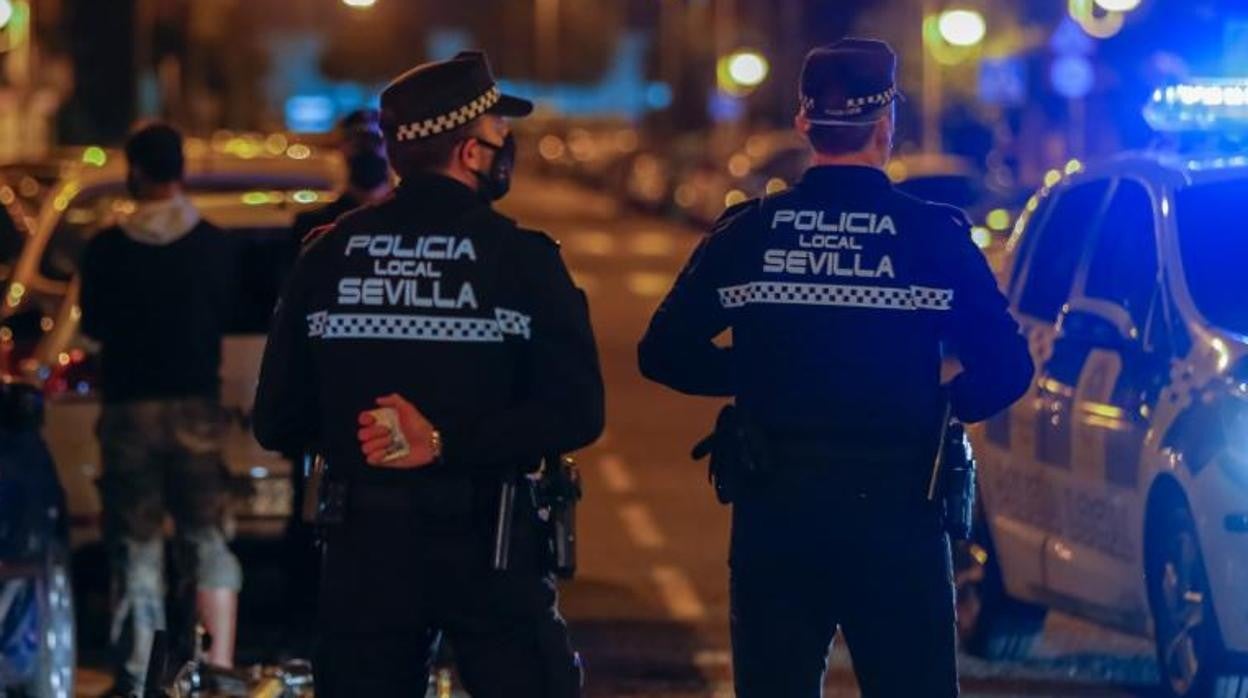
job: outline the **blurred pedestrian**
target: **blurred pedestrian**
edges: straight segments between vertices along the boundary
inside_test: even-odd
[[[928,488],[948,405],[965,422],[982,421],[1023,395],[1033,373],[1027,347],[960,210],[899,194],[885,174],[894,134],[895,55],[882,41],[847,39],[809,53],[802,73],[796,129],[812,144],[814,164],[792,190],[731,207],[705,238],[655,315],[639,349],[642,373],[683,393],[735,397],[735,406],[722,414],[711,444],[713,475],[720,498],[733,503],[731,550],[731,619],[736,693],[739,698],[815,698],[821,695],[828,649],[839,628],[849,646],[863,696],[957,696],[953,586],[948,536]],[[965,370],[945,390],[941,387],[942,342],[955,346]],[[713,341],[730,328],[730,348]]]
[[[165,627],[164,522],[168,513],[175,523],[180,578],[193,586],[198,617],[213,638],[208,661],[225,668],[232,665],[241,569],[223,534],[226,494],[225,470],[222,456],[226,417],[219,403],[222,337],[230,310],[233,257],[224,233],[203,219],[183,190],[184,162],[182,136],[172,127],[158,123],[140,127],[126,141],[127,185],[136,207],[119,225],[102,230],[87,245],[81,267],[82,330],[100,343],[102,411],[98,426],[102,464],[101,490],[105,535],[112,563],[113,605],[111,640],[119,656],[116,693],[124,696],[140,690],[154,632]],[[180,628],[186,638],[192,629]]]
[[[492,564],[505,485],[520,485],[545,457],[585,446],[599,436],[603,423],[603,388],[585,297],[569,277],[556,244],[543,233],[520,228],[491,208],[510,189],[515,143],[506,118],[527,116],[533,104],[500,93],[483,54],[467,53],[448,61],[419,66],[393,81],[382,94],[382,120],[388,154],[402,180],[394,196],[343,216],[301,255],[273,323],[255,403],[255,432],[263,446],[287,452],[315,445],[328,461],[330,478],[345,487],[343,521],[328,531],[321,595],[322,647],[315,660],[318,697],[419,695],[424,690],[432,648],[441,632],[450,638],[466,688],[476,698],[559,698],[579,695],[579,667],[556,607],[554,581],[542,559],[539,527],[530,497],[516,497],[506,569]]]
[[[302,212],[296,216],[292,229],[292,236],[296,246],[302,244],[312,230],[334,222],[342,215],[361,206],[379,201],[391,193],[393,186],[380,125],[380,113],[373,109],[359,109],[345,116],[338,125],[339,147],[347,169],[347,185],[335,200],[321,207]]]

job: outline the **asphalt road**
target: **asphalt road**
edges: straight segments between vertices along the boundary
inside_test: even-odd
[[[562,242],[565,257],[577,281],[588,293],[608,389],[608,423],[605,437],[579,456],[587,492],[581,510],[581,568],[577,579],[563,588],[562,607],[589,668],[589,696],[668,698],[730,697],[727,573],[728,510],[718,505],[707,483],[704,466],[688,459],[689,446],[707,431],[719,406],[716,401],[683,397],[642,380],[636,368],[635,347],[649,317],[697,240],[697,231],[672,222],[627,211],[610,198],[564,181],[522,178],[502,208],[527,226],[545,229]],[[1053,613],[1041,641],[1027,662],[989,664],[966,657],[962,661],[965,696],[1149,696],[1156,673],[1148,641],[1117,634]],[[281,616],[271,610],[283,587],[271,550],[241,549],[251,588],[244,592],[240,649],[246,662],[270,659],[282,651]],[[826,696],[858,696],[844,645],[835,645]],[[98,671],[81,676],[79,696],[97,695],[108,682]],[[102,635],[94,632],[96,649],[86,653],[89,662],[100,667]],[[95,618],[104,616],[104,599],[94,596]]]

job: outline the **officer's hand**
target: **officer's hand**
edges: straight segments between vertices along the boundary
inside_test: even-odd
[[[392,408],[398,413],[399,427],[410,448],[409,454],[402,458],[383,462],[385,453],[392,443],[392,436],[385,426],[377,424],[374,416],[367,411],[361,413],[358,420],[360,428],[357,435],[364,455],[369,465],[397,469],[412,469],[424,467],[436,461],[434,438],[435,429],[429,421],[413,404],[396,394],[376,399],[377,406]]]

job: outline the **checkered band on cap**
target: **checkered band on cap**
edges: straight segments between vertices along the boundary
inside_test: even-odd
[[[398,126],[395,138],[400,142],[424,139],[457,128],[479,117],[501,101],[501,92],[496,84],[471,102],[451,112],[427,119]]]
[[[780,304],[868,308],[894,310],[950,310],[953,297],[952,289],[938,289],[915,286],[909,288],[776,282],[754,282],[747,284],[719,289],[720,302],[726,308],[738,308],[751,304]]]
[[[872,109],[885,106],[893,101],[898,95],[898,90],[896,86],[892,86],[882,92],[862,97],[847,98],[844,109],[824,108],[818,110],[815,98],[808,96],[803,96],[801,100],[801,106],[804,113],[813,121],[817,123],[819,117],[825,116],[832,117],[848,117],[859,116]]]

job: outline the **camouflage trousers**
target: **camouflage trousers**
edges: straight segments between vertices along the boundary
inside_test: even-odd
[[[105,404],[96,430],[101,444],[102,475],[99,485],[103,503],[104,531],[111,562],[113,610],[110,638],[118,655],[119,677],[137,685],[142,680],[155,631],[166,628],[164,538],[166,516],[175,524],[175,562],[188,590],[175,596],[193,605],[183,615],[193,615],[194,589],[240,589],[242,580],[240,564],[227,545],[223,530],[228,492],[222,448],[227,422],[216,401],[196,398]]]

